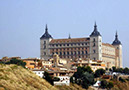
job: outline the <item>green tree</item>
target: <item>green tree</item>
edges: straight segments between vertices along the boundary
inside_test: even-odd
[[[112,69],[113,72],[116,72],[116,67],[113,66]]]
[[[95,72],[94,76],[97,77],[99,77],[105,73],[105,70],[103,69],[97,69]]]
[[[106,80],[102,80],[101,83],[100,87],[104,89],[107,88],[107,81]]]
[[[13,59],[12,59],[8,62],[4,63],[7,64],[14,64],[19,65],[23,67],[25,67],[26,63],[26,62],[21,61],[23,60],[19,60],[15,58]]]
[[[93,72],[90,66],[85,66],[87,67],[82,67],[82,69],[84,72],[93,73]]]
[[[48,72],[45,71],[44,73],[44,77],[43,78],[47,81],[52,85],[53,85],[53,81],[51,76],[50,76]]]
[[[124,82],[126,81],[121,77],[120,76],[119,81]]]
[[[88,88],[89,86],[93,84],[94,84],[94,78],[93,74],[88,73],[90,72],[85,72],[84,74],[83,72],[82,79],[82,84],[81,84],[83,88],[89,89]]]
[[[126,68],[124,68],[123,73],[128,74],[129,74],[129,70],[126,66]]]
[[[79,67],[77,68],[77,72],[74,73],[73,77],[75,77],[75,83],[82,86],[83,88],[87,88],[94,83],[94,77],[92,69],[88,66],[86,67]]]
[[[115,85],[111,82],[108,82],[107,87],[109,89],[113,88],[114,86]]]

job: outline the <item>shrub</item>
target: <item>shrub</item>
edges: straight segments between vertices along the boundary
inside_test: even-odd
[[[14,64],[19,65],[23,67],[25,67],[26,63],[21,60],[15,59],[16,58],[12,59],[8,62],[4,63],[7,64]]]
[[[97,77],[99,77],[105,73],[105,70],[103,69],[97,69],[95,72],[94,76]]]
[[[101,83],[100,87],[104,89],[107,88],[107,81],[106,80],[102,80]]]
[[[114,87],[114,84],[111,82],[110,81],[107,85],[107,88],[110,89]]]
[[[52,85],[53,85],[53,81],[51,76],[50,76],[48,72],[45,71],[44,73],[44,77],[43,78],[47,81]]]
[[[119,81],[124,82],[126,81],[121,77],[120,76]]]

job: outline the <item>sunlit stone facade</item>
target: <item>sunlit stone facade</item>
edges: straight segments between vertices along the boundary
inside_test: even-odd
[[[118,39],[118,37],[117,32],[114,42],[112,44],[102,43],[102,37],[98,30],[97,31],[97,27],[96,23],[95,23],[93,32],[91,33],[89,37],[79,38],[71,38],[70,36],[66,39],[53,39],[53,38],[48,32],[47,24],[46,27],[45,32],[40,39],[40,57],[46,59],[46,60],[51,58],[55,53],[59,55],[60,58],[75,59],[81,58],[86,59],[96,60],[100,60],[105,62],[106,67],[111,68],[112,66],[121,67],[122,67],[122,47],[121,43]]]

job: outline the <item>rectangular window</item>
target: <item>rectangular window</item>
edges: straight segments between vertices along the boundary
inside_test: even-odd
[[[46,44],[46,41],[44,41],[44,44]]]
[[[96,53],[95,49],[94,51],[93,49],[93,53]]]

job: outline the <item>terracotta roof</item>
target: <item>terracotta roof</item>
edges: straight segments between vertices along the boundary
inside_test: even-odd
[[[111,47],[116,48],[114,46],[108,43],[102,43],[102,45]]]
[[[55,39],[51,40],[50,44],[51,43],[69,43],[82,42],[89,41],[91,39],[89,38],[73,38],[69,39]]]

